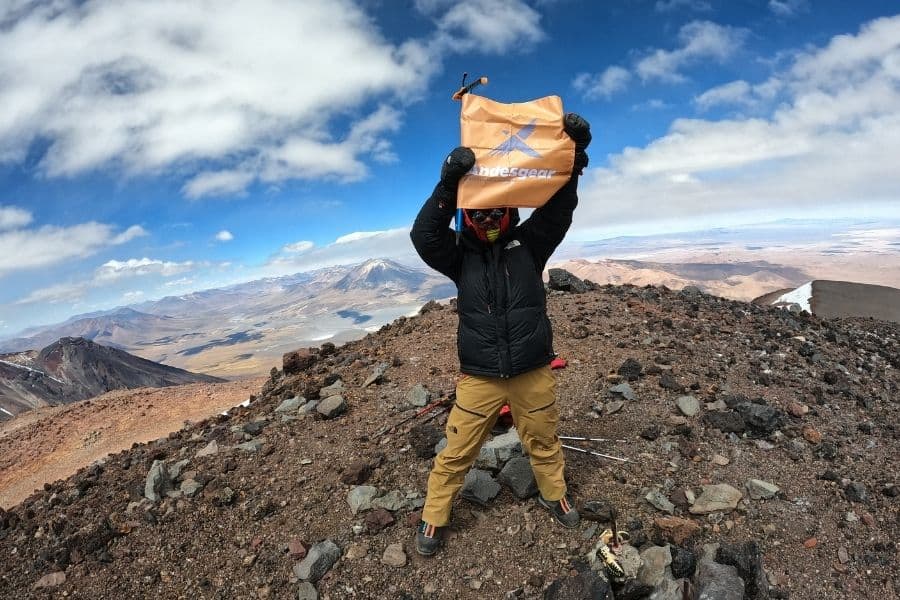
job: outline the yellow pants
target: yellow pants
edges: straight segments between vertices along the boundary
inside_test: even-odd
[[[423,521],[436,526],[445,526],[449,522],[453,498],[462,486],[465,475],[478,456],[481,447],[488,437],[504,404],[508,404],[521,441],[528,454],[540,493],[547,500],[559,500],[567,493],[564,478],[564,459],[557,432],[559,414],[556,400],[555,377],[547,365],[508,379],[464,375],[457,385],[455,405],[450,413],[446,427],[447,445],[436,458],[429,478],[426,501],[422,515]]]

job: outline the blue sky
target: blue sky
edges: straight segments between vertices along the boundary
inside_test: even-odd
[[[900,17],[896,2],[655,0],[610,2],[563,0],[306,0],[110,2],[7,0],[0,8],[0,215],[0,336],[76,314],[236,282],[380,256],[410,258],[407,228],[434,184],[443,156],[458,143],[458,105],[450,100],[463,71],[491,78],[481,93],[501,101],[520,101],[554,93],[593,124],[594,137],[571,241],[733,225],[789,217],[900,218]]]

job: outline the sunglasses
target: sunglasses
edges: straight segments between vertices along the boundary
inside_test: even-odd
[[[491,210],[476,210],[472,212],[470,216],[473,222],[477,224],[482,224],[489,219],[496,222],[500,221],[506,214],[506,209],[500,208],[496,208]]]

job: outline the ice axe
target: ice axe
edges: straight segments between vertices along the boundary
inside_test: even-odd
[[[485,75],[480,77],[467,84],[466,81],[468,73],[464,72],[460,88],[452,95],[452,99],[456,101],[461,101],[462,96],[470,92],[476,87],[480,85],[484,85],[488,83],[488,79]],[[460,236],[462,231],[463,218],[463,208],[456,208],[455,224],[456,244],[459,245]]]

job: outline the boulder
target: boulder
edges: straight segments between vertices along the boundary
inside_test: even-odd
[[[523,499],[530,498],[538,493],[538,489],[532,468],[529,460],[524,457],[516,457],[509,460],[500,472],[498,476],[498,482],[508,487],[518,499]]]
[[[293,567],[293,572],[295,576],[304,581],[309,581],[314,583],[321,579],[341,556],[341,550],[332,540],[328,539],[312,546],[304,559]]]
[[[283,370],[285,375],[292,375],[297,374],[307,369],[315,363],[316,357],[307,348],[294,351],[283,354]]]
[[[599,572],[589,569],[575,575],[560,578],[552,582],[543,595],[544,600],[612,600],[613,595],[608,582]]]
[[[669,546],[651,546],[640,553],[642,564],[637,577],[638,581],[647,585],[656,587],[662,582],[666,574],[667,567],[671,564],[672,558]]]
[[[744,600],[744,582],[739,576],[736,567],[720,564],[715,562],[704,560],[700,564],[695,582],[696,596],[697,600]]]
[[[173,489],[171,479],[165,462],[161,460],[154,460],[145,482],[145,487],[144,494],[146,498],[154,502],[159,501],[165,494]]]
[[[353,514],[370,509],[372,506],[372,502],[375,498],[378,492],[377,487],[361,485],[355,487],[350,490],[347,496],[347,501]]]
[[[306,403],[306,399],[301,396],[295,396],[295,397],[283,400],[275,410],[276,413],[292,413],[297,411],[302,405]]]
[[[466,475],[460,494],[462,498],[482,506],[487,506],[496,497],[499,492],[501,487],[494,479],[489,472],[478,469],[471,469]]]
[[[331,419],[341,415],[347,410],[347,405],[344,399],[341,395],[335,395],[320,401],[315,410],[325,419]]]

